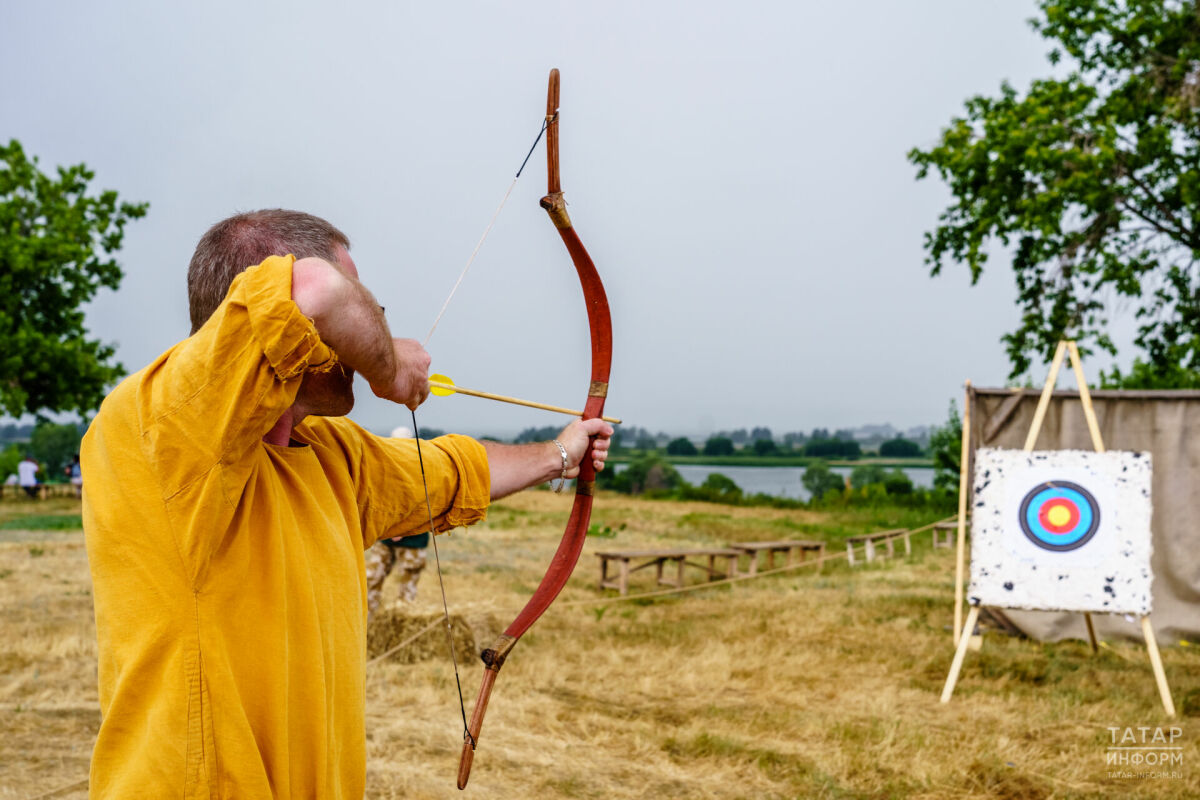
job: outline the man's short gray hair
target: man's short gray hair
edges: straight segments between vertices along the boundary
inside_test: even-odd
[[[323,219],[306,213],[281,209],[268,209],[237,214],[213,225],[199,241],[189,265],[187,280],[192,333],[198,331],[222,302],[234,278],[248,267],[256,265],[272,255],[282,256],[292,254],[298,258],[319,257],[336,264],[338,246],[349,249],[349,241],[345,234]]]

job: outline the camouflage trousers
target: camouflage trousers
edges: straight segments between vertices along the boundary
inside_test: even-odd
[[[397,572],[398,588],[398,597],[401,602],[412,602],[416,600],[419,576],[426,563],[426,550],[422,548],[392,547],[382,542],[378,542],[366,551],[365,560],[367,586],[368,620],[373,617],[381,602],[384,582],[393,571]]]

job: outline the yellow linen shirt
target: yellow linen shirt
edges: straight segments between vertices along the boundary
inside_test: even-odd
[[[305,372],[333,367],[337,359],[290,297],[292,257],[273,257],[237,276],[221,306],[202,329],[120,384],[107,399],[83,440],[84,526],[95,597],[102,721],[92,760],[91,796],[107,798],[363,798],[365,776],[365,584],[363,550],[377,540],[421,531],[429,523],[414,441],[375,437],[344,418],[309,418],[294,429],[292,448],[267,445],[261,439],[293,402]],[[446,436],[424,445],[422,452],[437,531],[480,521],[488,506],[490,478],[483,446],[466,437]]]

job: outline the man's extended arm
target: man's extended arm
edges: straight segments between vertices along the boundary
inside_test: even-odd
[[[557,479],[563,474],[562,453],[552,441],[517,445],[504,444],[485,440],[482,443],[487,453],[491,478],[490,498],[495,500],[534,485]],[[559,434],[558,439],[567,454],[567,478],[576,477],[590,437],[596,436],[592,452],[593,464],[597,471],[604,469],[613,428],[599,419],[573,421]]]

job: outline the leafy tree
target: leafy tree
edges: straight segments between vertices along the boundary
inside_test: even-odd
[[[617,477],[620,481],[614,488],[634,494],[655,490],[668,490],[677,488],[684,484],[682,477],[672,466],[657,456],[647,456],[631,462]]]
[[[704,495],[711,499],[721,502],[736,503],[743,497],[743,490],[730,478],[720,473],[711,473],[703,481],[699,488]]]
[[[711,456],[717,456],[732,455],[734,452],[734,446],[733,441],[730,437],[714,436],[708,439],[705,444],[703,450],[704,455]]]
[[[753,427],[750,432],[750,441],[767,440],[773,440],[774,438],[771,429],[765,426]]]
[[[1136,343],[1148,358],[1128,376],[1114,375],[1118,383],[1197,385],[1200,360],[1200,218],[1200,19],[1196,3],[1169,0],[1040,0],[1041,17],[1030,22],[1051,44],[1049,63],[1065,68],[1061,77],[1036,80],[1022,93],[1004,82],[998,96],[969,98],[963,117],[953,119],[934,148],[908,153],[920,179],[935,171],[948,184],[954,199],[925,241],[927,260],[936,276],[947,261],[965,264],[976,282],[988,259],[988,245],[1010,245],[1022,316],[1018,328],[1003,337],[1015,377],[1027,371],[1035,353],[1047,361],[1057,341],[1070,336],[1113,354],[1117,351],[1105,328],[1115,312],[1132,309],[1140,322]]]
[[[1106,389],[1200,389],[1200,372],[1176,362],[1152,364],[1136,357],[1127,373],[1122,373],[1118,366],[1114,366],[1111,372],[1100,371],[1100,386]]]
[[[801,483],[809,492],[813,499],[819,499],[829,492],[840,491],[844,488],[844,481],[842,477],[834,472],[824,462],[818,462],[808,467],[801,477]]]
[[[698,450],[694,444],[688,439],[684,437],[680,437],[670,441],[667,446],[666,450],[669,455],[693,456],[698,454]]]
[[[834,438],[827,429],[821,428],[814,428],[808,438],[810,440],[821,440]]]
[[[852,488],[858,489],[875,484],[883,484],[886,477],[886,472],[883,467],[875,464],[862,464],[854,467],[850,475],[850,484]]]
[[[881,457],[896,458],[917,457],[921,455],[921,448],[917,443],[900,437],[881,443],[879,451]]]
[[[801,432],[790,432],[784,435],[783,440],[784,444],[789,446],[802,445],[808,440],[808,436]]]
[[[643,435],[638,438],[635,449],[644,451],[655,450],[657,447],[657,442],[654,437],[647,435]]]
[[[57,481],[62,475],[63,469],[73,455],[79,452],[82,433],[79,426],[71,424],[59,424],[43,421],[34,428],[29,445],[29,449],[35,458],[42,466],[47,480]]]
[[[749,432],[744,428],[731,431],[728,435],[734,444],[746,444],[749,440]]]
[[[736,493],[740,494],[742,490],[732,479],[725,475],[720,473],[710,473],[701,484],[701,488],[723,493]]]
[[[124,274],[114,256],[121,248],[126,222],[145,216],[148,205],[119,202],[117,192],[108,190],[89,196],[88,185],[95,175],[83,164],[57,168],[57,178],[41,172],[36,158],[28,158],[16,139],[0,147],[0,353],[0,410],[12,416],[73,411],[82,416],[98,407],[107,387],[124,373],[123,367],[113,360],[115,349],[87,336],[82,306],[93,298],[100,287],[117,289]]]
[[[914,485],[911,479],[900,469],[895,469],[887,474],[883,483],[886,493],[891,496],[900,495],[911,495],[914,490]]]
[[[778,447],[772,439],[756,439],[753,444],[753,449],[756,455],[770,455],[778,452]]]
[[[17,466],[24,456],[24,451],[18,444],[11,444],[0,453],[0,481],[7,479],[9,475],[17,474],[18,467]]]
[[[840,439],[815,439],[809,441],[805,446],[804,451],[806,456],[829,458],[833,457],[850,458],[856,458],[861,455],[861,447],[857,442]]]
[[[952,399],[950,403],[947,423],[931,432],[929,452],[934,464],[934,488],[952,490],[956,495],[959,484],[962,440],[962,421],[955,403]]]

